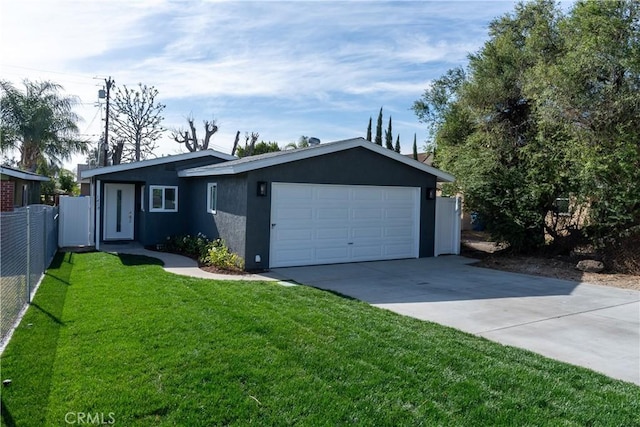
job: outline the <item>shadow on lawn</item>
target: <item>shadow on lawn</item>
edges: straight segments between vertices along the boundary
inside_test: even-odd
[[[15,427],[16,425],[15,421],[12,416],[10,412],[6,406],[3,399],[0,399],[0,411],[2,415],[2,420],[4,424],[8,427]]]
[[[122,265],[129,266],[154,265],[162,266],[164,265],[162,261],[156,258],[149,257],[144,255],[124,254],[118,253],[116,254],[112,253],[108,253],[109,255],[118,257]]]
[[[36,303],[34,302],[33,302],[29,305],[39,310],[50,319],[54,322],[61,326],[65,324],[60,319],[60,318],[46,310]]]
[[[39,414],[34,418],[32,412],[34,408],[46,408],[50,392],[52,375],[60,329],[63,324],[61,319],[70,283],[69,279],[73,267],[71,254],[59,252],[55,257],[36,295],[2,356],[3,377],[11,378],[14,385],[3,389],[1,402],[2,420],[5,426],[22,425],[21,419],[39,419],[37,425],[44,424],[45,413]],[[34,327],[23,327],[27,325]]]

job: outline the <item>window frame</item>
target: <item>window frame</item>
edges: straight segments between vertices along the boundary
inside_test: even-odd
[[[178,186],[162,185],[149,185],[149,212],[178,212]],[[171,209],[166,208],[166,203],[167,199],[166,194],[167,190],[172,190],[172,188],[175,192],[175,208]],[[160,208],[154,207],[153,199],[154,191],[157,190],[162,190],[162,207]]]
[[[217,182],[207,183],[207,213],[213,214],[217,214]],[[212,205],[212,201],[211,192],[214,187],[215,189],[215,195],[213,199],[213,208]]]

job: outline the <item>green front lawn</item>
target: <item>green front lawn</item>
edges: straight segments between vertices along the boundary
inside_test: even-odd
[[[164,272],[157,261],[132,255],[89,254],[59,254],[1,360],[1,377],[13,379],[11,385],[2,389],[2,422],[8,426],[64,425],[81,417],[128,426],[182,425],[186,426],[235,425],[441,425],[464,426],[497,425],[536,425],[625,426],[640,425],[640,387],[513,348],[505,347],[459,331],[405,317],[312,288],[280,286],[274,283],[220,282],[177,276]]]

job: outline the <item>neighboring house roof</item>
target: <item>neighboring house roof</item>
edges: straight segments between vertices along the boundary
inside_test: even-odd
[[[86,179],[81,179],[81,174],[85,171],[90,170],[96,168],[96,166],[94,166],[87,164],[77,164],[77,176],[79,181],[84,181],[88,182],[89,181],[85,178]]]
[[[431,166],[433,164],[434,156],[433,158],[433,153],[418,153],[417,156],[418,156],[417,161],[424,164]],[[409,158],[413,159],[413,154],[405,154],[405,156],[409,157]]]
[[[147,167],[180,161],[201,158],[210,156],[226,160],[236,160],[237,157],[214,150],[203,150],[182,154],[165,156],[158,158],[129,163],[103,167],[88,170],[80,171],[80,179],[89,178],[95,176]]]
[[[350,139],[322,144],[299,149],[281,151],[246,157],[235,160],[212,165],[193,168],[182,170],[177,174],[181,177],[190,177],[224,175],[231,175],[272,166],[305,159],[355,148],[361,147],[412,167],[436,176],[438,181],[447,182],[452,182],[456,179],[452,175],[425,164],[419,163],[405,156],[361,138]]]
[[[12,177],[19,179],[30,181],[40,181],[45,182],[50,181],[50,178],[42,175],[5,166],[0,166],[0,174]]]

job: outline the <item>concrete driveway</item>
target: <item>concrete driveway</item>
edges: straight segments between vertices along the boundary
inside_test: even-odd
[[[299,283],[340,293],[401,314],[453,327],[501,343],[527,349],[552,358],[592,369],[614,378],[640,384],[640,292],[636,291],[498,271],[470,266],[476,260],[455,256],[445,257],[273,269],[277,274]]]

